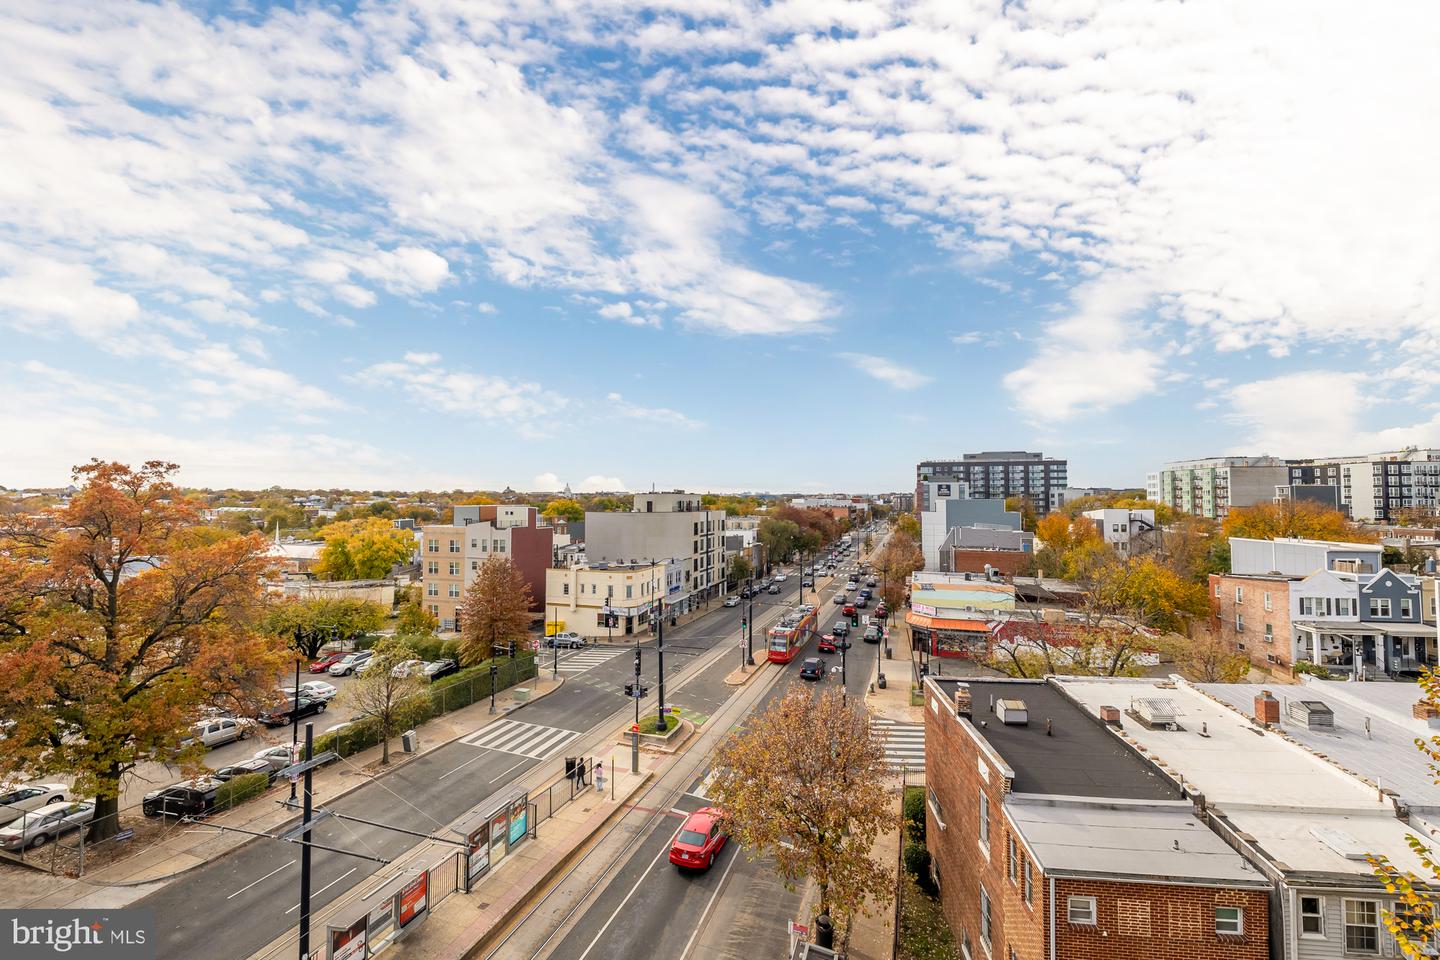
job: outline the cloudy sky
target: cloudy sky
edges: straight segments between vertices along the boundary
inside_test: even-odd
[[[442,0],[260,5],[9,0],[0,18],[0,484],[57,484],[88,457],[178,460],[188,483],[522,488],[905,489],[917,458],[1022,447],[1069,457],[1076,483],[1137,486],[1160,460],[1237,451],[1302,456],[1440,443],[1436,364],[1440,349],[1440,123],[1440,7],[1397,2],[1361,13],[1352,3],[888,0]]]

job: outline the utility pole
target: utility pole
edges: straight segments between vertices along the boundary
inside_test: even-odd
[[[662,598],[660,605],[660,620],[657,630],[657,683],[658,687],[657,704],[657,734],[663,734],[668,729],[665,719],[664,674],[663,647],[664,603]]]
[[[298,701],[300,694],[300,668],[301,664],[299,651],[303,649],[302,638],[305,632],[304,628],[297,626],[295,631],[296,651],[294,698],[292,702],[292,748],[290,757],[291,763],[295,761],[298,748],[298,722],[299,716]],[[292,802],[296,800],[296,794],[297,786],[296,781],[292,780],[290,798]]]
[[[746,654],[746,662],[748,666],[754,666],[753,649],[753,626],[754,622],[753,601],[754,596],[753,577],[748,577],[747,586],[749,595],[746,600],[747,608],[747,615],[745,619]]]
[[[640,695],[642,679],[642,655],[637,638],[637,643],[634,653],[634,673],[635,679],[632,694],[635,706],[635,722],[638,727],[640,720]]]
[[[842,702],[848,703],[847,675],[846,666],[847,660],[846,656],[850,643],[848,634],[840,639],[841,643],[842,667]]]
[[[489,714],[496,714],[496,688],[498,680],[498,666],[494,661],[494,652],[492,647],[492,657],[490,665],[490,682],[491,687],[490,696],[490,703]]]
[[[310,821],[312,817],[312,770],[308,765],[304,772],[303,804],[302,821],[304,828],[302,835],[300,905],[299,960],[310,960],[310,912],[312,855]],[[307,763],[311,760],[313,751],[313,723],[307,722],[304,759]]]

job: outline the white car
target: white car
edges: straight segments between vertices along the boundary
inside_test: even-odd
[[[728,608],[738,606],[740,602],[739,596],[727,596],[724,602],[723,606]]]
[[[333,676],[344,676],[357,672],[359,666],[369,661],[373,656],[370,651],[361,651],[348,654],[338,662],[328,667],[328,673]]]
[[[577,649],[586,646],[586,639],[577,633],[567,631],[556,633],[547,639],[547,646],[565,649]]]
[[[198,722],[191,725],[190,732],[179,744],[182,749],[189,747],[198,741],[206,748],[210,749],[250,737],[252,723],[248,720],[231,717],[222,717]]]
[[[0,829],[0,848],[15,850],[41,846],[62,833],[82,827],[90,822],[94,815],[94,802],[57,802],[40,807],[23,815],[23,817]]]
[[[315,700],[328,701],[334,698],[339,692],[337,687],[327,682],[315,680],[301,683],[298,689],[301,695]],[[284,686],[280,691],[289,697],[294,695],[294,688]]]
[[[295,753],[290,744],[277,745],[279,746],[268,747],[256,752],[252,758],[263,760],[270,764],[276,771],[281,770],[295,763]]]
[[[396,678],[405,678],[413,674],[418,675],[425,665],[425,661],[417,659],[410,659],[397,664],[392,668],[391,675]]]
[[[19,786],[10,784],[0,785],[0,825],[11,823],[27,812],[51,804],[66,801],[70,789],[61,783],[35,783]]]
[[[777,583],[785,582],[788,578],[787,574],[782,573],[778,573],[773,576],[772,582]]]

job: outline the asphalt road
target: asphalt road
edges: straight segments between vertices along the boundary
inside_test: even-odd
[[[798,913],[800,893],[785,890],[768,860],[750,859],[731,842],[707,872],[684,871],[668,863],[669,846],[687,814],[705,805],[703,791],[706,771],[691,784],[690,791],[639,840],[630,855],[548,956],[554,960],[712,960],[743,960],[780,955],[788,944],[786,922]],[[751,715],[761,712],[796,683],[821,690],[841,683],[841,655],[817,655],[813,641],[788,665]],[[845,688],[851,697],[862,698],[875,670],[879,647],[854,638],[845,655]],[[800,664],[809,656],[817,656],[834,670],[818,683],[799,679]],[[823,602],[818,623],[823,633],[840,617],[840,608],[829,601],[834,585],[822,581]],[[675,698],[685,708],[687,699],[706,690],[709,684],[691,684]],[[721,702],[735,691],[727,688]]]
[[[298,921],[298,846],[276,840],[258,840],[192,872],[136,904],[155,910],[159,957],[166,960],[216,955],[217,944],[226,957],[246,957],[294,927]],[[565,743],[558,743],[544,760],[455,741],[416,758],[399,770],[362,787],[331,805],[336,812],[437,834],[481,800],[543,762],[561,769]],[[603,721],[627,702],[621,687],[633,674],[633,658],[628,648],[615,648],[615,656],[568,678],[559,691],[507,714],[506,720],[581,733]],[[665,671],[671,676],[738,629],[741,608],[724,608],[716,601],[711,613],[665,632]],[[388,859],[396,859],[417,844],[416,837],[331,817],[314,827],[313,842]],[[381,865],[372,861],[316,849],[313,860],[312,911],[317,911],[355,886],[369,881]],[[701,713],[725,696],[723,678],[735,663],[713,669],[670,701]],[[657,690],[654,639],[642,636],[642,674],[650,680],[652,700]],[[764,600],[791,606],[801,579],[792,576],[781,595]],[[247,756],[260,746],[253,739],[243,744]],[[328,711],[317,729],[333,724]],[[561,653],[560,669],[564,674],[566,653]]]

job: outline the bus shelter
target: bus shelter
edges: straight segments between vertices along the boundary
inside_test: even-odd
[[[493,795],[480,805],[472,816],[461,822],[455,829],[464,839],[464,893],[472,892],[476,884],[528,838],[534,835],[534,811],[524,787],[510,787]]]

